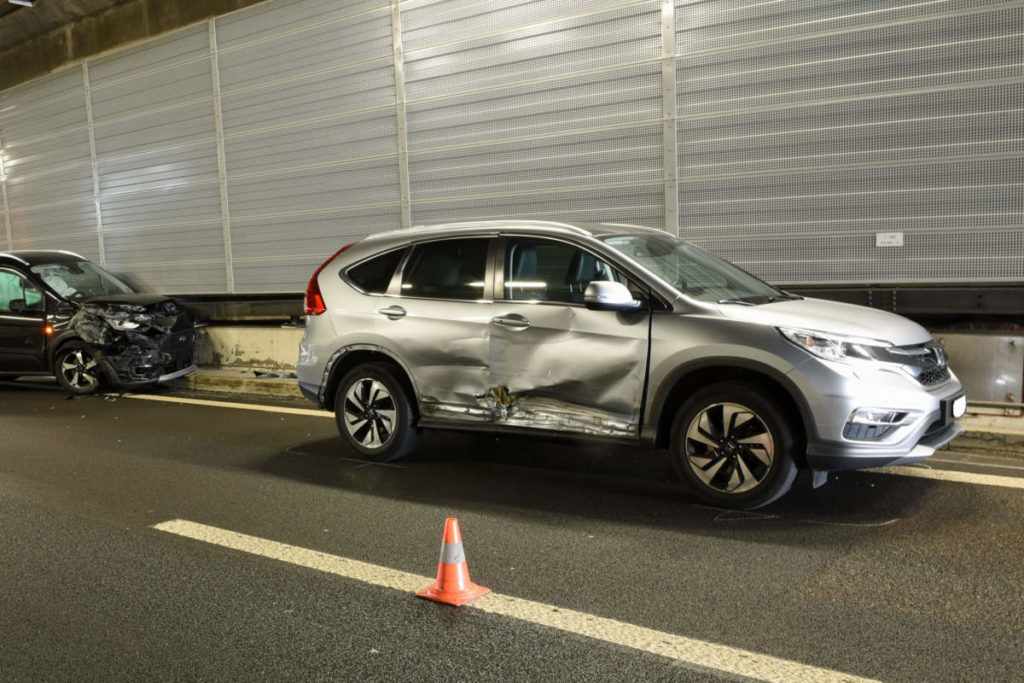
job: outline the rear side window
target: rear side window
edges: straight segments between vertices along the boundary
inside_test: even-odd
[[[405,249],[399,249],[378,256],[348,269],[346,275],[350,282],[363,291],[374,294],[382,294],[387,292],[394,273],[406,251]]]
[[[485,285],[485,277],[489,238],[469,238],[438,241],[415,246],[403,275],[402,295],[446,299],[474,300],[482,298]]]

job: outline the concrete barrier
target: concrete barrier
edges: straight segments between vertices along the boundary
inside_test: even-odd
[[[219,368],[238,368],[294,372],[298,354],[299,344],[304,332],[303,328],[274,326],[210,325],[197,330],[196,362],[202,367]]]

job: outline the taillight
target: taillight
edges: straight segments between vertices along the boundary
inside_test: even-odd
[[[355,242],[344,246],[335,253],[321,265],[317,269],[313,274],[307,287],[305,298],[305,313],[307,316],[314,315],[319,315],[325,312],[326,308],[318,283],[318,277],[321,272],[328,265],[339,255],[354,245]]]

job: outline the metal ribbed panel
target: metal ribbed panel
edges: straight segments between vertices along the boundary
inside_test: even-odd
[[[112,269],[126,271],[155,289],[180,292],[225,291],[224,260],[209,43],[204,24],[89,63],[99,190],[103,223],[106,260]]]
[[[381,2],[339,6],[336,2],[269,3],[216,20],[228,194],[231,212],[231,240],[237,292],[300,290],[323,258],[349,240],[401,226],[399,179],[390,5]]]
[[[778,283],[813,283],[973,280],[1016,280],[1024,277],[1020,229],[1024,216],[1024,70],[1020,29],[1024,22],[1024,3],[959,1],[899,3],[801,1],[755,5],[737,1],[677,4],[677,63],[680,233]],[[905,232],[904,247],[875,247],[876,232]]]
[[[75,68],[0,93],[0,140],[3,144],[5,184],[13,248],[71,249],[95,259],[99,255],[84,88],[81,68]]]
[[[660,10],[658,2],[548,2],[482,3],[414,1],[402,4],[408,122],[409,165],[414,223],[517,216],[663,222],[660,58]]]

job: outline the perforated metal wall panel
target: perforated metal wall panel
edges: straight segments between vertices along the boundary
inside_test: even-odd
[[[13,249],[63,249],[75,251],[89,258],[98,258],[99,254],[83,75],[80,66],[0,93],[0,141],[3,145],[4,193],[7,198]],[[0,215],[0,227],[5,220]]]
[[[164,291],[187,292],[225,291],[226,279],[214,114],[210,49],[207,27],[204,23],[88,63],[97,158],[99,194],[107,265],[113,270],[128,272],[148,287]]]
[[[977,1],[879,3],[874,0],[795,0],[783,3],[752,3],[741,0],[676,3],[680,234],[777,283],[988,281],[1024,280],[1024,2]],[[876,247],[876,233],[904,232],[903,247]]]
[[[661,137],[661,15],[659,2],[578,2],[573,0],[521,1],[498,3],[455,0],[413,0],[401,4],[408,122],[409,168],[414,223],[483,218],[523,217],[599,220],[628,220],[663,225],[663,165]]]
[[[301,290],[312,270],[343,243],[408,223],[516,217],[636,222],[673,228],[677,201],[680,234],[777,283],[1024,281],[1024,0],[786,0],[674,0],[644,0],[401,0],[271,0],[0,93],[0,218],[9,216],[13,247],[71,248],[157,289],[182,292]],[[902,246],[875,246],[878,233],[902,233]]]
[[[319,0],[298,3],[274,2],[216,19],[216,26],[235,287],[240,292],[301,290],[312,272],[329,255],[346,243],[370,233],[402,227],[390,5],[385,2],[342,3]]]

